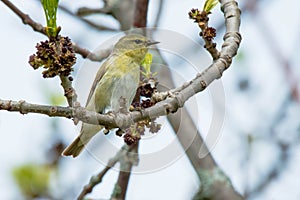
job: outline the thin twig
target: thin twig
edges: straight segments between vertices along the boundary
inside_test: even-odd
[[[107,172],[129,152],[133,147],[125,144],[117,153],[113,158],[111,158],[104,169],[96,175],[92,176],[88,184],[83,187],[83,189],[77,199],[79,200],[83,200],[86,195],[92,192],[94,187],[100,183],[101,183],[103,178]]]
[[[75,43],[73,41],[72,45],[73,49],[76,53],[81,55],[84,58],[86,58],[92,61],[97,61],[99,62],[108,57],[112,50],[112,48],[105,49],[100,51],[96,53],[94,53],[86,49],[79,46]]]
[[[0,0],[8,7],[17,15],[21,18],[23,23],[32,27],[34,31],[39,32],[45,35],[46,35],[45,29],[41,24],[37,23],[33,20],[30,17],[30,16],[24,13],[20,10],[12,3],[8,0]]]
[[[59,4],[59,9],[73,17],[85,23],[93,28],[95,28],[95,29],[103,31],[103,30],[108,31],[120,31],[116,29],[115,29],[102,25],[96,24],[88,20],[77,15],[64,6],[60,5]]]
[[[78,9],[76,13],[76,15],[81,16],[79,17],[91,15],[94,14],[108,14],[110,13],[110,9],[106,8],[107,7],[101,8],[94,8],[82,7]]]
[[[77,95],[75,90],[72,86],[72,83],[70,79],[72,79],[72,77],[68,77],[64,76],[61,75],[60,77],[61,83],[62,88],[63,86],[64,91],[64,95],[66,98],[69,106],[72,107],[73,107],[73,102],[77,102]]]
[[[199,35],[201,36],[205,43],[204,47],[211,55],[213,59],[214,60],[218,59],[220,55],[220,52],[217,50],[216,45],[213,41],[216,35],[216,29],[208,26],[209,19],[208,14],[209,16],[210,12],[204,10],[202,11],[198,9],[192,9],[189,13],[190,18],[194,20],[194,22],[196,22],[201,30],[200,34]]]

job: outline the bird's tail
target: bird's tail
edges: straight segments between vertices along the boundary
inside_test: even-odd
[[[70,156],[77,157],[81,152],[85,146],[85,145],[81,140],[79,136],[62,152],[62,155],[66,156]]]
[[[71,156],[76,157],[80,154],[83,149],[91,139],[91,138],[99,132],[103,127],[98,125],[89,124],[83,123],[80,135],[68,146],[62,153],[63,156]]]

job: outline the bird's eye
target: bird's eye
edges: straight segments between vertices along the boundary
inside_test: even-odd
[[[137,44],[141,44],[142,42],[142,40],[138,39],[137,38],[134,42]]]

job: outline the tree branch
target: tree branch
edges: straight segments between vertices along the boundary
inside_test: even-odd
[[[136,3],[133,26],[139,28],[146,27],[147,23],[147,19],[148,5],[148,1],[150,0],[137,0]]]
[[[153,106],[139,112],[133,112],[128,115],[117,115],[115,120],[108,116],[88,111],[83,108],[75,109],[76,113],[71,115],[71,117],[75,117],[86,123],[96,124],[93,120],[97,119],[97,122],[111,128],[116,127],[129,127],[134,122],[145,119],[148,119],[165,115],[176,112],[180,108],[184,106],[185,101],[197,93],[204,90],[208,85],[216,79],[220,78],[225,70],[230,66],[232,59],[236,54],[241,40],[241,37],[239,33],[240,17],[240,12],[235,1],[230,0],[222,1],[222,8],[225,14],[226,30],[222,47],[219,58],[205,70],[199,74],[192,80],[175,89],[157,96],[162,100]],[[45,114],[52,116],[62,116],[66,113],[61,113],[59,109],[57,112],[44,112],[43,106],[39,107],[34,107],[37,109],[30,109],[29,104],[27,104],[26,113],[31,112]],[[12,101],[0,101],[0,105],[8,102],[12,103]],[[9,110],[10,111],[20,111],[16,105],[15,110]],[[0,109],[8,110],[7,109],[1,105]],[[70,107],[68,111],[73,111]],[[25,111],[24,105],[22,108]],[[13,102],[17,104],[19,102]]]
[[[12,3],[8,0],[0,0],[8,7],[18,16],[19,16],[22,21],[25,25],[29,25],[34,31],[44,34],[42,35],[46,35],[45,28],[40,24],[34,21],[29,15],[24,13]],[[109,55],[110,51],[111,50],[105,50],[101,53],[98,55],[95,54],[77,45],[76,43],[72,42],[72,46],[75,52],[79,54],[84,58],[88,58],[93,61],[100,61],[107,57]]]
[[[217,166],[211,154],[209,153],[205,157],[200,159],[199,156],[200,148],[203,147],[205,152],[209,152],[208,151],[199,131],[191,116],[185,107],[183,107],[180,113],[177,113],[173,115],[168,115],[167,117],[183,149],[186,150],[185,152],[193,167],[199,178],[200,178],[199,172],[203,169],[211,169]],[[174,87],[174,81],[173,83],[171,72],[169,68],[163,68],[158,71],[158,80],[163,79],[166,86],[170,88]],[[163,65],[167,65],[163,59],[159,51],[157,53],[160,58]]]
[[[22,114],[35,113],[48,115],[50,117],[61,117],[72,118],[73,116],[72,111],[73,113],[72,108],[68,107],[55,106],[41,105],[28,103],[23,100],[17,101],[5,100],[1,100],[0,98],[0,110],[6,110],[12,112],[19,112]]]
[[[218,168],[211,157],[211,160],[210,156],[203,159],[209,159],[207,163],[206,161],[198,173],[201,181],[201,185],[197,193],[194,197],[194,199],[201,200],[207,199],[220,200],[238,200],[245,199],[235,191],[230,181],[220,168]],[[222,49],[220,53],[220,57],[215,61],[218,62],[221,58],[227,61],[230,66],[231,59],[237,52],[233,49],[238,48],[241,38],[241,37],[238,31],[240,23],[240,11],[237,4],[234,0],[220,0],[221,6],[222,11],[224,12],[226,28],[226,32],[224,38],[224,44],[222,45]],[[226,64],[224,70],[220,70],[222,75],[222,71],[226,70]],[[200,166],[204,163],[200,162],[199,164]]]

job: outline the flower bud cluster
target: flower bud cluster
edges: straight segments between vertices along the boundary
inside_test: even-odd
[[[71,40],[67,37],[63,37],[59,35],[55,38],[51,38],[50,40],[42,41],[35,46],[37,50],[36,54],[31,55],[29,59],[29,64],[35,69],[42,67],[45,69],[42,73],[44,78],[51,78],[57,76],[69,76],[73,70],[72,66],[75,64],[76,60],[75,54],[72,48]]]

